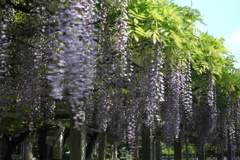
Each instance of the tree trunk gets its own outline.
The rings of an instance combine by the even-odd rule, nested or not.
[[[58,126],[55,133],[55,138],[56,138],[53,142],[53,160],[60,160],[62,159],[63,151],[63,146],[64,130],[65,128],[61,126]]]
[[[47,136],[48,126],[47,124],[44,124],[44,126],[38,130],[39,134],[38,139],[38,143],[39,155],[39,159],[44,160],[48,159],[47,158],[47,149],[46,140]]]
[[[100,137],[99,152],[99,160],[105,160],[106,151],[107,143],[107,133],[105,132],[103,133],[101,133]]]
[[[4,160],[12,160],[12,156],[11,158],[14,148],[16,148],[8,144],[7,146],[8,146],[6,150],[5,156]]]
[[[150,132],[150,128],[149,128],[145,126],[143,126],[142,133],[142,160],[152,160],[152,150]]]
[[[28,129],[27,131],[20,133],[21,134],[17,137],[11,137],[7,135],[3,135],[4,138],[6,142],[7,146],[4,158],[4,160],[12,160],[12,158],[11,157],[14,150],[30,133],[30,132]]]
[[[179,138],[177,139],[175,139],[174,142],[174,160],[181,160],[182,158],[182,150],[181,139]]]
[[[82,121],[82,125],[79,130],[74,127],[75,123],[73,117],[74,116],[71,116],[70,129],[70,160],[85,160],[86,158],[86,127],[85,116],[84,114]]]

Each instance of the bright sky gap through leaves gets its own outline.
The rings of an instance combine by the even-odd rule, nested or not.
[[[197,22],[197,28],[198,28],[203,31],[207,32],[217,38],[224,38],[225,40],[225,46],[235,57],[234,59],[237,61],[235,65],[236,68],[240,68],[240,20],[239,15],[240,17],[240,11],[239,7],[240,5],[240,1],[238,0],[228,0],[230,1],[222,0],[174,0],[174,1],[177,5],[184,6],[189,6],[193,8],[193,9],[197,9],[201,12],[203,21],[206,25],[201,24]]]

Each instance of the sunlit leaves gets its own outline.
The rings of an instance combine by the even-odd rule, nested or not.
[[[224,46],[223,45],[223,41],[215,38],[211,36],[206,33],[200,33],[197,48],[193,50],[194,54],[192,54],[193,60],[193,66],[195,70],[201,74],[209,70],[213,73],[214,76],[220,76],[222,73],[222,66],[225,66],[227,61],[223,58],[228,52]]]

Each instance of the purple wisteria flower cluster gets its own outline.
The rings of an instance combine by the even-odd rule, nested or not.
[[[1,20],[0,21],[0,78],[3,78],[6,73],[7,75],[6,65],[6,61],[7,55],[9,51],[9,49],[8,48],[11,42],[10,41],[10,34],[8,34],[9,25],[8,27],[8,25],[10,20],[9,19],[8,6],[3,7],[5,8],[1,8],[2,16]]]
[[[96,12],[96,5],[97,1],[93,0],[84,0],[80,1],[76,0],[72,0],[65,4],[60,4],[59,7],[60,9],[53,19],[53,21],[56,21],[57,25],[55,29],[55,36],[57,40],[54,45],[56,46],[56,54],[53,54],[51,58],[53,61],[57,61],[57,63],[50,65],[51,71],[50,70],[48,78],[51,82],[53,89],[52,96],[55,98],[60,99],[64,96],[63,92],[67,92],[70,96],[69,95],[69,99],[71,106],[71,111],[75,113],[74,118],[76,123],[76,127],[81,125],[81,121],[83,117],[84,113],[84,106],[89,90],[93,89],[92,85],[92,81],[95,74],[95,61],[94,59],[97,53],[96,50],[97,45],[95,41],[96,37],[95,33],[98,32],[93,24],[96,20],[97,17]],[[61,2],[65,2],[64,0]]]

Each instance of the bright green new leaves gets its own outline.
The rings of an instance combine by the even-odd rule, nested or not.
[[[151,39],[154,44],[158,42],[164,44],[164,46],[169,46],[173,47],[174,45],[177,49],[181,49],[184,46],[190,43],[186,43],[189,35],[193,36],[193,28],[196,21],[201,21],[199,12],[196,10],[192,10],[187,7],[181,7],[177,6],[172,3],[164,1],[158,2],[160,1],[137,0],[139,1],[130,1],[128,13],[129,19],[128,18],[129,30],[129,36],[134,39],[138,42],[142,39],[146,38]]]
[[[161,26],[162,22],[164,19],[162,15],[160,13],[157,8],[155,8],[153,3],[154,2],[145,0],[140,0],[142,1],[134,1],[130,2],[129,7],[129,15],[128,23],[130,27],[129,28],[130,37],[134,38],[138,43],[140,39],[148,38],[152,39],[152,41],[154,44],[161,41],[161,35],[160,35],[162,30]]]
[[[198,41],[197,47],[193,50],[192,57],[193,63],[193,68],[200,74],[207,72],[205,71],[210,71],[214,76],[218,76],[220,77],[222,73],[223,66],[226,66],[227,62],[224,58],[224,54],[225,56],[228,52],[227,50],[223,45],[223,39],[217,39],[211,36],[207,33],[200,33],[198,37]]]
[[[222,71],[222,73],[221,77],[216,80],[216,84],[218,88],[219,94],[230,94],[232,99],[239,98],[240,98],[240,69],[238,69],[234,68],[233,63],[233,57],[231,56],[225,58],[226,65],[224,67]]]
[[[152,44],[159,44],[162,46],[162,50],[164,54],[168,54],[172,55],[167,57],[171,58],[178,59],[181,53],[181,58],[192,59],[188,56],[192,53],[199,52],[195,50],[198,42],[197,40],[196,31],[198,31],[195,27],[195,22],[200,21],[201,23],[201,16],[199,12],[188,7],[180,7],[170,2],[166,1],[160,1],[138,0],[134,0],[129,2],[128,13],[128,17],[127,21],[129,26],[128,29],[129,40],[132,39],[134,44],[137,42],[139,45],[152,47]]]
[[[127,21],[129,25],[128,32],[130,38],[139,43],[143,43],[149,40],[154,44],[159,43],[163,46],[164,52],[171,54],[175,54],[174,57],[178,57],[180,53],[184,56],[192,61],[193,68],[200,74],[206,72],[207,70],[211,71],[215,75],[221,76],[222,71],[222,67],[226,65],[224,54],[227,54],[228,52],[224,46],[222,39],[217,39],[211,36],[206,33],[201,33],[195,26],[197,21],[203,23],[200,12],[196,9],[192,9],[189,7],[180,7],[170,2],[162,0],[163,1],[151,0],[133,0],[129,2],[128,13],[128,17]],[[187,56],[191,55],[191,57]]]

